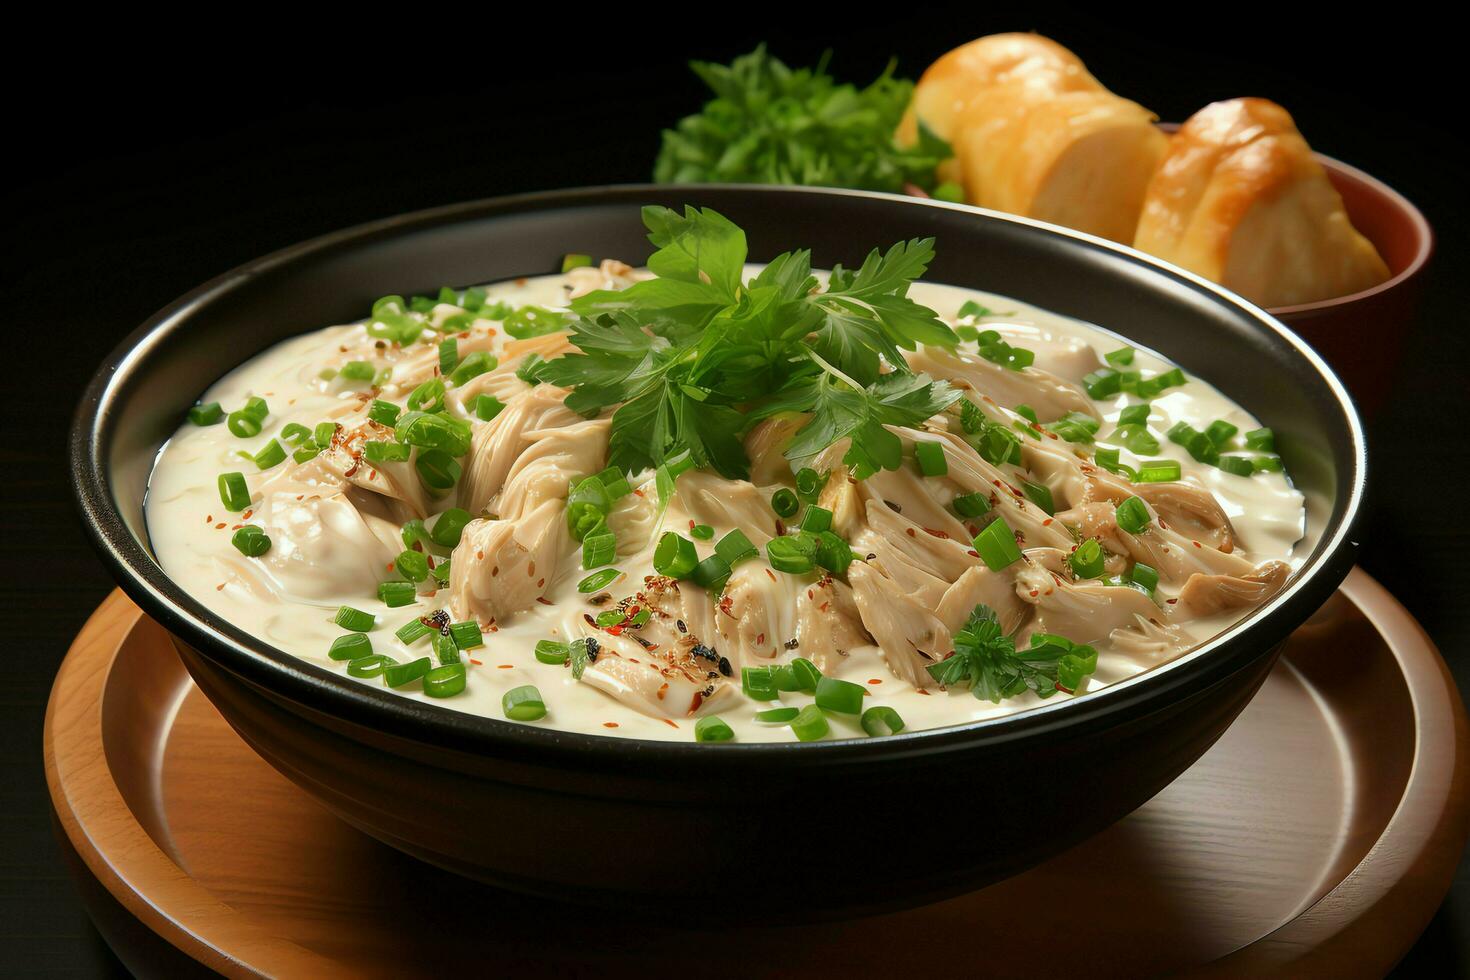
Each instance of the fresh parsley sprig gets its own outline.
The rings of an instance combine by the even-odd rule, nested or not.
[[[1093,647],[1050,634],[1033,634],[1030,649],[1017,650],[1013,638],[1005,635],[993,609],[982,604],[975,607],[964,628],[954,635],[955,653],[927,670],[941,686],[948,687],[968,682],[973,696],[996,703],[1032,689],[1042,699],[1052,697],[1059,689],[1075,693],[1096,668],[1097,654]]]
[[[933,312],[906,297],[909,285],[925,271],[933,255],[933,239],[919,239],[872,252],[857,270],[836,269],[822,290],[806,250],[783,253],[747,282],[742,282],[747,249],[744,231],[716,212],[687,207],[683,213],[651,206],[642,213],[656,251],[647,264],[657,276],[616,291],[596,291],[572,301],[571,339],[579,352],[549,361],[537,370],[537,379],[573,389],[566,405],[588,417],[615,405],[609,447],[610,462],[630,472],[656,467],[687,451],[695,464],[737,479],[749,471],[741,440],[751,423],[782,410],[813,413],[787,454],[793,458],[817,452],[841,438],[852,436],[851,464],[862,473],[899,466],[899,440],[883,425],[917,425],[959,398],[948,385],[911,372],[900,352],[925,344],[953,346],[958,339]]]
[[[814,69],[792,70],[761,47],[726,66],[696,61],[690,67],[716,95],[699,113],[682,119],[675,129],[665,131],[653,178],[660,183],[728,182],[819,185],[899,192],[908,182],[933,191],[936,166],[952,154],[947,144],[929,135],[913,148],[899,148],[892,138],[913,90],[912,82],[893,77],[893,63],[865,89],[838,83],[826,72],[830,51]]]

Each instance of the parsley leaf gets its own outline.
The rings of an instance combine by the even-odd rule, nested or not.
[[[741,438],[752,422],[781,410],[812,412],[787,456],[811,455],[841,438],[852,438],[848,460],[859,475],[901,465],[901,442],[885,426],[916,426],[960,397],[949,385],[912,373],[900,352],[924,343],[953,345],[957,339],[935,314],[906,297],[909,284],[926,270],[933,255],[932,238],[898,243],[884,253],[874,249],[857,271],[836,269],[826,290],[819,290],[808,250],[782,253],[746,284],[741,281],[747,252],[744,231],[716,212],[687,207],[681,212],[648,206],[642,216],[657,250],[647,264],[658,276],[617,291],[596,291],[572,301],[571,340],[577,351],[537,367],[536,378],[571,390],[566,406],[589,418],[613,408],[609,462],[632,473],[657,467],[686,452],[695,464],[737,479],[749,472]]]
[[[954,635],[955,651],[950,657],[927,668],[937,682],[946,688],[968,681],[973,696],[996,703],[1031,689],[1044,700],[1062,689],[1076,694],[1096,667],[1097,653],[1093,647],[1050,634],[1033,634],[1030,648],[1018,651],[1012,638],[1005,635],[992,608],[982,604],[975,607],[964,628]]]
[[[814,69],[792,70],[761,47],[727,65],[693,62],[691,68],[716,96],[697,114],[682,119],[674,129],[664,131],[653,179],[661,183],[729,182],[822,185],[899,192],[909,182],[931,191],[936,185],[935,167],[952,154],[949,145],[929,134],[922,134],[918,145],[907,149],[896,146],[893,135],[912,94],[913,83],[893,77],[893,63],[865,89],[838,83],[826,72],[827,54]]]

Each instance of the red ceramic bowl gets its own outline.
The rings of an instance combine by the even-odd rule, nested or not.
[[[1422,286],[1422,273],[1433,251],[1433,233],[1425,217],[1407,198],[1367,173],[1322,154],[1315,154],[1343,199],[1346,210],[1354,226],[1374,244],[1390,270],[1390,278],[1377,286],[1350,295],[1267,310],[1308,341],[1333,367],[1350,390],[1361,413],[1368,416],[1383,403],[1413,323]],[[907,191],[916,196],[929,196],[911,184]],[[1160,124],[1169,133],[1178,128],[1177,124]],[[1372,332],[1374,344],[1363,342]]]
[[[1433,233],[1423,214],[1406,198],[1373,176],[1332,158],[1316,154],[1343,199],[1351,223],[1374,244],[1390,270],[1390,278],[1376,287],[1340,297],[1268,310],[1308,341],[1336,370],[1354,396],[1362,413],[1368,415],[1382,404],[1392,383],[1393,372],[1413,325],[1423,282],[1423,272],[1433,252]],[[1370,335],[1375,338],[1372,344],[1363,342]]]

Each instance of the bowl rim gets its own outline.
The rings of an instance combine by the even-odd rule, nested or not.
[[[756,765],[786,769],[822,762],[904,761],[1007,745],[1017,740],[1076,735],[1157,709],[1166,694],[1218,683],[1274,647],[1333,593],[1355,561],[1354,535],[1365,497],[1367,452],[1362,422],[1344,385],[1322,358],[1292,330],[1262,309],[1209,281],[1127,246],[1041,221],[966,205],[879,192],[778,185],[693,184],[689,185],[614,184],[530,192],[455,203],[362,223],[285,247],[207,281],[158,311],[125,337],[99,364],[75,411],[68,449],[75,501],[85,531],[123,590],[178,640],[239,679],[320,716],[420,745],[495,758],[510,750],[516,763],[548,763],[602,773],[629,765],[689,771],[695,767]],[[693,198],[704,192],[774,199],[788,195],[879,201],[906,208],[933,208],[962,212],[1069,240],[1074,248],[1110,252],[1222,305],[1295,352],[1319,375],[1346,423],[1351,449],[1352,472],[1339,474],[1342,519],[1318,542],[1318,556],[1294,572],[1283,591],[1215,637],[1173,660],[1081,697],[1055,700],[1022,711],[945,727],[907,731],[883,738],[854,737],[813,742],[707,743],[639,739],[522,724],[416,700],[298,659],[216,616],[170,579],[133,536],[112,498],[103,449],[111,439],[110,415],[125,380],[200,309],[267,271],[319,253],[457,222],[612,203],[629,203],[681,191]],[[1248,632],[1260,640],[1254,645],[1237,642]]]

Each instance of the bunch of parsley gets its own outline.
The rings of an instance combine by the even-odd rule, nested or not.
[[[949,145],[925,132],[915,148],[899,148],[892,138],[913,90],[913,83],[893,77],[893,63],[865,89],[837,83],[826,71],[830,51],[814,69],[792,70],[761,47],[726,66],[692,61],[691,68],[716,95],[699,113],[682,119],[675,129],[665,131],[653,178],[660,183],[724,182],[817,185],[900,192],[907,182],[934,191],[936,166],[951,155]]]
[[[1030,648],[1017,651],[1013,638],[1005,635],[994,611],[989,606],[977,605],[963,628],[954,635],[955,652],[949,657],[927,669],[944,688],[968,682],[973,696],[997,703],[1031,689],[1044,700],[1062,690],[1076,693],[1096,668],[1097,654],[1093,647],[1050,634],[1033,634]]]
[[[906,297],[909,285],[923,274],[933,256],[933,239],[918,239],[871,252],[858,270],[834,269],[824,290],[812,272],[810,251],[784,252],[747,282],[742,280],[748,248],[743,230],[716,212],[687,207],[682,215],[664,207],[646,207],[642,217],[657,250],[646,263],[656,276],[621,290],[592,292],[572,301],[571,339],[580,352],[551,360],[537,368],[537,379],[571,389],[567,407],[590,417],[614,405],[609,446],[610,463],[632,473],[658,467],[687,452],[692,463],[735,479],[749,473],[742,437],[756,421],[782,411],[811,413],[785,453],[791,459],[809,456],[846,437],[852,440],[845,461],[859,477],[900,466],[900,441],[884,425],[916,426],[961,397],[950,385],[912,372],[899,352],[924,344],[953,347],[958,338],[933,312]]]

